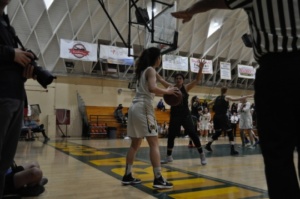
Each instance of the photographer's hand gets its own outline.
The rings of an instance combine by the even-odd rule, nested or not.
[[[28,65],[32,60],[35,57],[32,54],[32,53],[21,50],[22,49],[15,48],[14,51],[15,49],[15,54],[14,61],[18,63],[24,67]]]

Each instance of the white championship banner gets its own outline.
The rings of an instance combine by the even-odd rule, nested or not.
[[[168,55],[166,54],[162,56],[162,68],[167,70],[184,71],[188,71],[188,57],[185,57],[173,55]]]
[[[61,58],[77,60],[86,61],[93,61],[93,62],[97,61],[97,44],[93,44],[85,42],[70,40],[60,39],[60,56]]]
[[[101,62],[106,63],[114,64],[127,65],[133,65],[134,63],[134,58],[128,56],[128,48],[117,47],[115,46],[100,45],[100,53],[99,57]],[[130,54],[133,55],[133,49],[131,47],[130,51]]]
[[[242,65],[238,65],[238,77],[240,78],[255,79],[255,75],[256,71],[253,66]]]
[[[220,78],[223,79],[227,80],[231,80],[231,63],[225,62],[220,62]]]
[[[199,67],[198,67],[200,59],[195,58],[191,57],[190,58],[190,66],[191,72],[198,73],[199,69]],[[206,63],[205,64],[202,70],[202,73],[205,74],[213,74],[212,61],[213,60],[205,60]]]

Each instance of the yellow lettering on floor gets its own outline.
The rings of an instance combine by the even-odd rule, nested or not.
[[[111,158],[98,160],[94,160],[90,161],[92,163],[98,166],[117,166],[124,165],[125,168],[126,164],[126,159],[123,157],[119,158]],[[148,165],[147,163],[139,161],[135,161],[134,164],[135,165]]]
[[[215,199],[234,198],[243,198],[259,196],[262,194],[260,193],[259,193],[241,188],[237,187],[229,187],[225,188],[216,188],[208,190],[198,191],[194,191],[176,194],[169,194],[169,197],[176,199],[187,199],[185,198],[192,199],[200,199],[198,198],[205,199]],[[174,187],[176,187],[176,183],[174,183]]]
[[[99,155],[103,156],[104,155],[108,155],[109,153],[110,152],[100,151],[94,148],[78,145],[76,145],[68,143],[55,143],[55,144],[51,146],[53,146],[61,150],[70,154],[70,155],[81,156],[90,156]]]
[[[207,187],[222,185],[224,183],[222,183],[215,181],[210,180],[203,178],[196,178],[177,180],[172,180],[169,178],[167,178],[169,182],[172,182],[174,186],[172,190],[173,191],[178,191],[191,189]],[[143,185],[149,188],[152,188],[153,183],[144,183]],[[169,190],[165,190],[164,189],[160,190],[157,191],[161,192],[166,192]]]
[[[183,171],[172,168],[165,167],[161,167],[161,172],[164,178],[173,183],[174,187],[171,189],[155,189],[156,194],[157,193],[167,194],[167,198],[182,199],[199,199],[197,198],[206,199],[242,198],[261,197],[266,194],[265,193],[236,186],[229,182],[224,182],[203,177],[200,177],[192,172],[197,169],[193,167],[187,168]],[[76,144],[64,142],[58,142],[56,143],[47,143],[58,149],[82,161],[91,163],[100,170],[104,171],[113,176],[119,175],[121,179],[125,172],[126,162],[126,157],[121,157],[113,152],[100,151],[100,150],[90,147],[83,146]],[[153,193],[153,180],[154,178],[153,169],[150,162],[145,161],[135,160],[132,172],[134,177],[142,179],[142,187],[147,188],[149,194]],[[92,156],[87,158],[82,156]],[[108,158],[109,156],[115,158]]]
[[[191,189],[209,187],[216,186],[224,184],[224,183],[219,182],[203,178],[193,178],[195,177],[188,179],[173,180],[169,180],[172,178],[166,178],[171,182],[174,184],[174,188],[171,190],[176,191]],[[145,183],[144,185],[150,188],[152,187],[152,183]],[[192,177],[191,175],[190,177]]]
[[[135,167],[132,172],[132,175],[136,178],[142,178],[142,181],[145,181],[145,178],[144,177],[147,177],[147,179],[150,179],[150,177],[153,181],[153,169],[151,172],[148,168],[144,169],[146,168],[139,168]],[[115,168],[111,170],[114,173],[118,174],[119,176],[123,176],[125,172],[125,167],[121,168]],[[143,177],[140,176],[145,176]]]
[[[148,181],[152,182],[154,178],[153,170],[152,166],[145,168],[139,168],[135,166],[132,172],[135,178],[139,178],[143,180],[141,181],[147,182]],[[163,176],[167,179],[174,178],[190,178],[194,176],[184,173],[176,171],[172,171],[166,168],[162,168],[161,172]],[[125,163],[123,168],[115,168],[111,171],[121,176],[123,176],[125,172]],[[152,183],[151,186],[152,188]],[[146,184],[148,183],[144,183]]]

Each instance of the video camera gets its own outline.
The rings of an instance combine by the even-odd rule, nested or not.
[[[34,57],[31,61],[31,63],[29,64],[33,65],[34,69],[33,70],[33,75],[37,77],[36,78],[38,82],[42,87],[46,89],[48,85],[52,83],[55,78],[56,80],[56,76],[54,76],[47,70],[42,67],[37,65],[36,60],[38,60],[38,59],[34,52],[30,50],[25,50],[28,52],[32,53]]]

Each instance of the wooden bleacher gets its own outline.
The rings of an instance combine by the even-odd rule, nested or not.
[[[123,138],[125,134],[126,136],[127,131],[126,127],[119,123],[117,121],[114,117],[114,111],[116,107],[91,106],[86,106],[87,118],[88,116],[90,127],[90,137],[93,138],[97,138],[108,137],[107,127],[115,127],[116,129],[116,138]],[[155,110],[156,119],[158,124],[162,124],[165,122],[169,123],[170,115],[170,109],[165,110],[167,111],[163,111],[156,109]],[[237,134],[238,138],[240,136],[239,129],[237,126]],[[123,110],[127,110],[127,107],[124,107]],[[213,116],[214,112],[211,112],[212,118]]]
[[[156,121],[157,119],[157,124],[163,124],[165,122],[169,123],[170,117],[170,109],[166,109],[165,111],[162,111],[158,109],[155,109]]]
[[[97,138],[108,137],[108,132],[103,130],[104,127],[115,127],[116,129],[116,138],[122,138],[125,134],[126,136],[127,131],[126,127],[122,124],[117,122],[117,121],[114,117],[114,111],[116,107],[91,106],[86,106],[86,111],[89,122],[90,129],[89,132],[91,138]],[[158,124],[161,124],[165,122],[169,123],[170,111],[171,110],[166,110],[165,112],[155,109],[156,118]],[[127,107],[124,107],[123,110],[127,110]]]
[[[108,136],[107,128],[111,128],[112,127],[116,128],[116,138],[122,138],[125,134],[126,136],[126,127],[125,127],[114,118],[114,111],[116,107],[88,106],[86,106],[86,109],[87,117],[89,121],[90,128],[90,132],[89,133],[91,138],[105,137],[109,137]],[[97,128],[102,126],[106,127],[106,132],[100,133],[102,132],[92,132],[92,130],[96,130]]]

